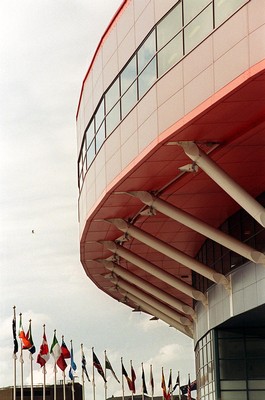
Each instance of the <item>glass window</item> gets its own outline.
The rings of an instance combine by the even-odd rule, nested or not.
[[[120,102],[118,102],[114,108],[113,106],[113,108],[106,117],[106,136],[107,136],[116,128],[120,121]]]
[[[222,400],[247,400],[247,396],[246,392],[240,391],[223,391],[222,394]]]
[[[221,390],[241,390],[246,389],[246,381],[242,380],[244,381],[238,380],[232,381],[226,380],[228,381],[221,381]]]
[[[104,142],[105,138],[105,124],[103,123],[98,131],[96,135],[96,153],[97,153]]]
[[[157,38],[158,50],[162,48],[165,45],[181,30],[182,26],[182,10],[181,3],[179,3],[166,17],[161,20],[157,26]]]
[[[125,68],[121,74],[121,94],[124,94],[125,92],[135,80],[137,75],[136,60],[136,56],[134,56],[127,66]]]
[[[249,379],[265,379],[265,359],[259,359],[255,358],[257,359],[248,359],[247,362],[247,374]]]
[[[182,32],[179,34],[166,45],[158,54],[158,74],[159,78],[162,75],[182,58],[183,54],[183,37]]]
[[[86,173],[86,166],[87,168],[86,161],[86,148],[85,143],[84,141],[82,148],[82,155],[83,165],[83,169]]]
[[[230,359],[226,360],[221,360],[219,361],[220,371],[220,378],[225,380],[232,379],[237,379],[242,380],[246,378],[246,376],[245,365],[244,360],[237,360]]]
[[[96,131],[98,131],[99,128],[103,120],[105,112],[104,111],[104,103],[103,98],[100,104],[96,113],[95,118]]]
[[[141,98],[149,89],[156,80],[156,61],[154,58],[150,63],[144,70],[139,77],[139,98]]]
[[[108,113],[110,110],[119,99],[120,95],[120,91],[119,78],[117,78],[113,83],[109,89],[106,93],[105,98],[106,109],[106,113]]]
[[[137,88],[136,81],[130,88],[123,96],[121,100],[121,104],[122,118],[123,118],[129,113],[136,103],[137,101]]]
[[[249,391],[248,394],[248,400],[264,400],[265,398],[265,391]]]
[[[219,26],[222,23],[231,15],[241,6],[246,3],[246,0],[214,0],[215,20],[215,27]]]
[[[211,32],[213,28],[213,24],[212,5],[210,5],[196,18],[184,29],[185,53],[189,52],[191,50],[205,38]]]
[[[238,339],[232,339],[232,338],[228,340],[224,339],[226,340],[219,339],[219,354],[220,358],[241,358],[242,355],[244,350],[244,343],[242,338],[242,340]]]
[[[88,167],[89,167],[91,163],[92,163],[95,156],[95,139],[94,139],[91,144],[87,151],[87,163]]]
[[[138,51],[138,73],[142,71],[142,70],[147,64],[154,56],[156,52],[155,35],[155,31],[153,31],[148,37],[142,45]]]
[[[94,119],[93,119],[90,124],[86,132],[86,144],[87,148],[89,147],[91,143],[94,138]]]
[[[261,389],[265,390],[265,381],[263,380],[248,380],[248,388],[251,389]],[[265,395],[264,398],[265,400]]]
[[[80,186],[82,183],[83,169],[83,165],[82,160],[80,157],[78,164],[78,174],[80,181]]]
[[[185,0],[183,1],[184,5],[184,25],[185,25],[190,21],[204,9],[211,1],[212,0],[201,0],[197,1],[191,0]],[[230,1],[232,0],[227,0]]]

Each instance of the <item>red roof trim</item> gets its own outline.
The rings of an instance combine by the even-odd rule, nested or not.
[[[77,118],[79,113],[80,105],[84,87],[85,82],[93,65],[99,50],[107,37],[108,34],[113,24],[114,24],[118,17],[122,12],[125,6],[130,0],[123,0],[122,4],[120,6],[114,15],[109,24],[103,35],[100,40],[93,57],[89,67],[82,84],[81,92],[79,98],[78,106],[76,116],[76,120]]]

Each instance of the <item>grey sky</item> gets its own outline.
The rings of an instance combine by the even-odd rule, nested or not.
[[[169,369],[173,368],[173,381],[179,369],[186,384],[188,372],[194,380],[194,362],[192,341],[160,321],[150,322],[147,315],[134,313],[122,304],[116,302],[97,289],[86,276],[79,261],[79,235],[78,230],[76,162],[77,154],[76,143],[75,116],[82,82],[100,38],[120,4],[120,0],[105,1],[101,0],[1,0],[0,5],[0,107],[0,244],[0,261],[1,265],[0,284],[1,299],[0,376],[0,386],[13,385],[12,336],[11,327],[13,304],[17,306],[17,314],[22,311],[24,330],[28,328],[28,319],[32,319],[33,338],[38,352],[42,337],[42,326],[45,322],[48,341],[51,346],[53,330],[57,329],[58,342],[64,333],[67,345],[72,338],[78,368],[77,375],[81,377],[80,354],[80,344],[83,343],[88,364],[88,370],[91,375],[91,346],[103,364],[103,353],[105,349],[116,373],[121,377],[120,357],[124,357],[124,365],[128,370],[131,359],[136,371],[138,393],[141,387],[140,366],[144,361],[147,384],[149,380],[149,364],[153,364],[157,394],[161,394],[161,369],[163,365],[167,379]],[[110,377],[108,385],[108,395],[121,394],[121,387]],[[38,364],[34,363],[34,383],[41,382],[43,378]],[[28,354],[24,352],[25,382],[29,383]],[[102,377],[96,375],[97,393],[103,393]],[[48,377],[52,380],[52,364],[50,360]],[[91,394],[92,388],[87,383],[86,391]]]

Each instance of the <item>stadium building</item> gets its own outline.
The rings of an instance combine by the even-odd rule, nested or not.
[[[202,400],[265,400],[265,193],[265,0],[124,0],[103,35],[83,82],[77,113],[79,208],[81,261],[87,275],[98,287],[114,299],[123,302],[133,309],[145,311],[194,339],[198,397]]]

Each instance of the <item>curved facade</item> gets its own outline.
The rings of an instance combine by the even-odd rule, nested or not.
[[[83,82],[77,114],[79,207],[81,261],[88,276],[101,290],[132,308],[146,311],[194,339],[198,388],[199,399],[264,399],[265,393],[265,294],[265,210],[265,120],[265,14],[262,0],[204,0],[197,2],[190,0],[124,0],[102,38]]]

